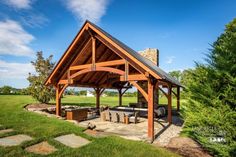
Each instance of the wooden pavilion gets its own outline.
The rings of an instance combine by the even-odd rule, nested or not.
[[[45,85],[53,85],[56,90],[56,114],[61,116],[61,97],[64,91],[68,86],[87,87],[94,88],[96,92],[96,107],[99,108],[100,104],[100,96],[105,89],[117,89],[119,92],[119,105],[122,105],[122,94],[128,89],[133,86],[137,88],[147,101],[148,107],[148,136],[152,142],[154,138],[154,89],[160,89],[168,99],[168,122],[172,123],[172,116],[171,112],[172,108],[172,92],[177,98],[177,110],[179,110],[180,102],[180,90],[181,84],[158,67],[149,60],[145,58],[138,53],[110,35],[94,24],[88,21],[86,21],[55,67],[45,82]],[[139,81],[146,82],[148,87],[147,91],[138,84]],[[167,92],[163,91],[163,87],[168,89]],[[177,88],[176,92],[173,91],[173,88]]]

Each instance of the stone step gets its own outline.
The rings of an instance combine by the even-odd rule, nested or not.
[[[86,139],[79,136],[77,136],[74,134],[69,134],[67,135],[63,135],[55,138],[53,138],[57,141],[67,146],[72,148],[76,148],[86,145],[90,143],[90,141]]]
[[[0,130],[0,134],[5,134],[6,133],[13,132],[15,130],[11,129],[2,129],[4,130]]]
[[[58,150],[53,146],[51,145],[46,141],[44,141],[39,143],[38,143],[34,145],[30,146],[26,148],[25,147],[25,151],[36,154],[44,155],[48,155]]]
[[[15,135],[6,137],[0,138],[0,146],[6,146],[4,147],[11,146],[15,146],[19,145],[23,142],[32,140],[33,138],[27,135],[21,134],[17,134],[19,135]]]

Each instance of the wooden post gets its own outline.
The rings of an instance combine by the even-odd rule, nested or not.
[[[100,93],[101,89],[99,88],[97,88],[95,89],[96,93],[96,108],[99,109],[100,107]]]
[[[180,87],[177,87],[177,111],[181,110],[180,109]]]
[[[158,107],[159,105],[159,82],[157,80],[155,87],[156,87],[155,91],[156,91],[155,95],[156,94],[157,101],[156,102],[158,106],[155,107]]]
[[[119,106],[122,106],[122,88],[120,88],[119,90],[118,88],[119,98]]]
[[[151,142],[154,140],[154,87],[152,82],[150,78],[148,80],[148,138],[150,138]]]
[[[61,116],[61,104],[60,91],[60,85],[58,85],[56,89],[56,115]]]
[[[172,122],[172,87],[169,83],[168,88],[168,121],[170,125]]]

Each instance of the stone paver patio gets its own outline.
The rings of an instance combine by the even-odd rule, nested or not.
[[[23,142],[28,141],[33,139],[30,137],[30,136],[22,134],[17,134],[19,135],[10,136],[2,138],[0,138],[0,146],[15,146],[19,145]]]
[[[89,122],[90,123],[96,125],[96,126],[95,130],[104,132],[106,134],[117,135],[124,138],[128,139],[141,141],[145,141],[147,137],[147,119],[143,118],[139,118],[139,122],[137,124],[131,123],[129,124],[117,123],[106,121],[100,121],[102,120],[100,118],[92,119],[92,120],[84,121],[80,122],[78,125],[82,127],[87,127]],[[164,123],[161,125],[157,122],[155,122],[155,134],[163,128],[163,124],[165,126],[169,124],[165,123]]]
[[[107,135],[117,135],[126,139],[128,139],[140,141],[146,141],[147,139],[147,127],[148,123],[146,118],[139,118],[139,122],[137,124],[131,123],[130,124],[116,123],[107,121],[103,121],[99,118],[89,120],[80,122],[76,125],[78,125],[82,127],[87,127],[89,123],[95,125],[97,125],[96,126],[95,130],[101,132],[102,132]],[[155,120],[154,124],[154,128],[155,134],[157,137],[155,141],[155,143],[165,144],[168,143],[171,138],[174,137],[178,136],[178,135],[182,128],[182,124],[178,124],[179,119],[177,116],[173,116],[173,123],[171,126],[167,121],[166,123],[166,119],[161,119]],[[171,137],[169,139],[168,135],[169,136]]]
[[[57,141],[67,146],[72,148],[76,148],[86,145],[90,143],[91,142],[86,139],[79,136],[77,136],[74,134],[67,134],[69,135],[65,135],[54,138]]]
[[[57,150],[54,146],[50,145],[47,141],[43,141],[43,142],[27,147],[25,150],[28,152],[42,155],[47,155],[52,153],[56,151]]]
[[[0,130],[0,134],[8,133],[14,131],[13,129],[2,129],[4,130]]]

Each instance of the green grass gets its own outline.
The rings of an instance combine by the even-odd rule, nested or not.
[[[0,156],[18,157],[19,156],[40,156],[30,153],[28,153],[23,149],[33,144],[46,140],[51,144],[55,146],[59,150],[49,156],[94,156],[92,157],[101,156],[103,157],[110,156],[160,156],[161,157],[178,156],[164,149],[155,147],[149,144],[122,139],[122,138],[113,136],[102,138],[95,138],[88,136],[83,133],[83,129],[71,123],[61,120],[54,118],[49,118],[45,116],[23,110],[23,106],[29,103],[37,103],[29,96],[14,96],[0,95],[0,122],[1,126],[0,129],[8,128],[12,128],[16,131],[10,133],[4,134],[0,134],[0,137],[4,137],[7,136],[21,133],[29,135],[34,138],[32,141],[25,142],[18,146],[10,147],[0,147]],[[72,133],[79,135],[88,139],[92,141],[91,143],[83,147],[77,149],[73,149],[65,146],[52,139],[59,135],[67,134]],[[93,104],[95,100],[90,98],[77,97],[68,96],[63,98],[62,102],[66,102],[71,104],[78,103],[88,103]],[[115,98],[102,98],[102,104],[109,104],[114,105],[119,101]],[[124,104],[128,104],[129,101],[135,101],[135,98],[124,98]]]

